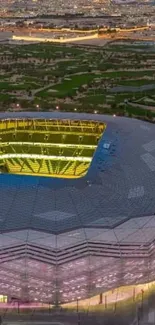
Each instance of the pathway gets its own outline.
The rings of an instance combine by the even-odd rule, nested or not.
[[[155,106],[149,106],[141,104],[133,103],[128,101],[128,103],[126,103],[133,107],[137,108],[137,107],[147,110],[155,111]]]

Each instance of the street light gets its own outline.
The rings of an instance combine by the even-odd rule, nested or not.
[[[142,314],[143,316],[143,309],[144,295],[144,291],[145,290],[141,289],[141,302]]]

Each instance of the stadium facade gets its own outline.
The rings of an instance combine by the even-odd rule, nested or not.
[[[32,120],[39,119],[49,120],[54,119],[75,121],[95,121],[106,125],[88,169],[84,176],[76,178],[48,177],[10,174],[2,172],[0,176],[0,260],[0,294],[7,295],[10,299],[14,297],[26,301],[48,302],[54,304],[66,303],[80,299],[84,299],[123,285],[138,284],[155,280],[155,250],[154,246],[155,232],[155,126],[139,120],[111,116],[62,113],[6,113],[0,115],[0,120],[13,119],[28,119]]]

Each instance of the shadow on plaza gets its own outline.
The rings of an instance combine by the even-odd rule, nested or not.
[[[43,311],[33,310],[27,313],[23,312],[18,308],[16,311],[16,309],[11,312],[6,310],[1,313],[1,323],[4,325],[14,325],[18,323],[22,323],[25,325],[30,325],[34,323],[36,325],[45,325],[49,323],[49,325],[53,323],[53,325],[58,325],[56,324],[65,325],[129,325],[138,323],[137,320],[137,311],[133,310],[124,313],[123,311],[116,311],[118,310],[112,311],[96,312],[86,311],[88,312],[73,311],[57,309],[52,309],[49,311]]]
[[[155,324],[155,292],[152,292],[146,299],[142,296],[140,301],[134,302],[130,305],[126,305],[126,308],[119,309],[115,303],[115,308],[111,310],[105,308],[105,306],[101,304],[101,308],[100,311],[93,311],[88,308],[87,310],[83,311],[76,308],[75,310],[65,309],[58,307],[45,309],[41,310],[35,309],[31,309],[23,310],[20,308],[20,304],[16,304],[11,310],[8,308],[1,310],[0,309],[1,319],[0,325],[15,325],[19,323],[25,325],[29,325],[33,324],[38,325],[75,325],[147,325],[149,322],[149,315],[153,310],[154,316],[154,322],[151,324]]]

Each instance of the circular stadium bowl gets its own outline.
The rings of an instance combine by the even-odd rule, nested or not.
[[[155,240],[155,125],[137,120],[120,117],[97,115],[75,114],[54,112],[56,113],[6,113],[0,115],[0,236],[0,293],[8,296],[9,299],[16,298],[23,301],[40,302],[55,304],[64,304],[97,296],[101,298],[102,293],[119,287],[146,283],[155,280],[154,238]]]

